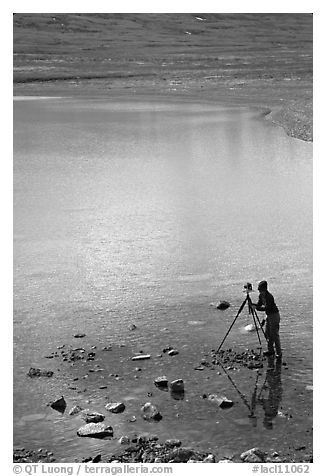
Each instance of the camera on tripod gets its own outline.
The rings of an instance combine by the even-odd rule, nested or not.
[[[230,327],[219,346],[217,352],[218,353],[236,321],[246,304],[248,305],[248,310],[253,319],[259,343],[261,349],[261,340],[259,334],[259,328],[261,329],[264,336],[267,341],[266,335],[262,326],[263,326],[264,321],[261,323],[257,314],[255,306],[252,302],[250,295],[251,292],[253,292],[252,284],[248,282],[244,286],[244,292],[247,294],[245,299],[239,309],[237,314]]]
[[[250,293],[248,292],[253,292],[252,285],[251,283],[247,282],[244,286],[244,290],[245,290],[244,292]]]

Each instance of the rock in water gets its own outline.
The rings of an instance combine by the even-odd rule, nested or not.
[[[180,393],[184,392],[184,383],[182,379],[178,379],[173,381],[170,383],[170,388],[172,392],[176,393],[180,392]]]
[[[172,350],[168,351],[168,355],[170,356],[174,356],[179,354],[179,352],[175,349],[170,349]]]
[[[90,437],[99,438],[112,437],[113,435],[113,430],[111,426],[107,426],[103,423],[88,423],[82,427],[77,431],[77,435],[81,437]]]
[[[118,441],[120,445],[129,444],[130,442],[130,440],[128,436],[122,436]]]
[[[105,418],[105,416],[104,415],[97,412],[88,412],[87,410],[83,410],[81,413],[82,418],[84,419],[86,423],[97,423],[102,422]]]
[[[263,363],[261,362],[249,362],[247,366],[248,369],[256,369],[263,368]]]
[[[107,410],[113,413],[122,413],[125,409],[125,404],[122,402],[109,402],[105,407]]]
[[[244,327],[245,331],[250,332],[256,331],[254,330],[256,329],[254,324],[250,324]]]
[[[211,394],[208,396],[208,400],[212,402],[217,404],[220,408],[229,408],[233,406],[233,401],[224,396],[219,396],[215,394]]]
[[[203,461],[203,463],[215,463],[215,456],[211,454],[209,454]]]
[[[148,402],[144,404],[144,405],[141,409],[142,415],[145,420],[151,420],[160,421],[162,418],[162,416],[156,407],[156,406],[149,402]]]
[[[181,440],[175,439],[169,439],[165,441],[165,446],[171,448],[173,448],[180,447],[182,444]]]
[[[143,355],[139,355],[132,357],[133,362],[134,361],[147,360],[151,358],[151,355],[149,354],[141,354]]]
[[[166,376],[160,376],[162,377],[157,377],[154,381],[154,383],[157,387],[162,388],[168,388],[168,380]]]
[[[216,308],[220,310],[224,310],[230,307],[230,303],[226,301],[222,300],[217,303]]]
[[[185,463],[190,459],[195,456],[195,451],[189,448],[176,448],[170,452],[168,456],[171,461],[172,459],[172,462],[181,463]]]
[[[52,408],[57,411],[61,413],[64,413],[65,410],[67,405],[66,406],[66,402],[63,396],[62,397],[55,401],[50,404],[51,408]]]
[[[258,448],[253,448],[245,452],[240,455],[241,460],[245,462],[251,463],[255,463],[264,462],[265,460],[266,455],[263,451]]]

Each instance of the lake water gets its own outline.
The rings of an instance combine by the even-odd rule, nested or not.
[[[260,446],[289,452],[299,442],[311,448],[312,392],[306,388],[312,381],[312,144],[292,139],[253,110],[194,102],[153,100],[53,99],[49,98],[24,100],[14,100],[14,444],[31,448],[48,447],[59,461],[110,453],[118,447],[117,440],[121,435],[147,431],[158,435],[160,439],[178,437],[187,445],[220,453]],[[261,390],[268,401],[268,391],[277,393],[277,406],[271,429],[265,427],[263,405],[258,405],[255,425],[248,417],[248,412],[235,388],[221,369],[198,371],[193,369],[219,345],[244,299],[243,286],[248,280],[256,287],[261,278],[267,280],[281,312],[281,339],[286,365],[278,376],[267,379],[269,387]],[[126,401],[126,411],[120,415],[106,415],[106,421],[113,426],[117,438],[102,441],[78,438],[75,431],[83,424],[81,418],[58,414],[46,404],[61,395],[65,396],[69,409],[75,404],[103,412],[106,401]],[[239,317],[224,346],[241,350],[258,346],[256,333],[244,333],[242,328],[251,322],[245,309]],[[96,349],[96,362],[71,363],[44,357],[63,345]],[[161,375],[185,380],[186,393],[184,400],[175,400],[154,387],[152,379]],[[257,372],[242,369],[229,372],[236,385],[250,400],[256,384]],[[156,424],[142,421],[139,409],[147,400],[159,405],[164,420]],[[231,410],[219,410],[201,398],[203,393],[222,393],[235,400]],[[55,373],[51,379],[31,379],[25,375],[31,366],[52,369]],[[140,365],[129,359],[140,350],[153,356]],[[231,307],[222,313],[210,305],[221,299],[230,301]],[[161,351],[169,345],[179,349],[179,355],[171,357]],[[266,366],[258,377],[258,388],[262,387],[266,376]],[[78,331],[87,334],[82,340],[73,337]],[[133,414],[138,419],[133,424],[128,421]],[[101,351],[109,344],[113,351]],[[89,373],[96,366],[102,370]]]

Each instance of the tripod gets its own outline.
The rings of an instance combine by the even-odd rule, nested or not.
[[[217,354],[223,345],[238,317],[242,311],[246,304],[248,304],[249,315],[252,315],[255,326],[255,328],[258,338],[260,346],[260,348],[262,347],[259,333],[259,329],[257,323],[257,321],[261,329],[266,340],[268,340],[267,339],[263,326],[258,317],[257,312],[254,306],[250,297],[251,286],[249,282],[247,286],[245,286],[246,290],[246,297],[239,309],[237,314],[230,327],[223,339],[217,351]]]

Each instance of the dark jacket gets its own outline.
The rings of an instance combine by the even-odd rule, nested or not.
[[[279,310],[275,303],[273,295],[267,291],[266,290],[265,295],[260,294],[259,297],[258,301],[256,305],[256,309],[260,311],[265,311],[265,312],[267,316],[279,312]]]

